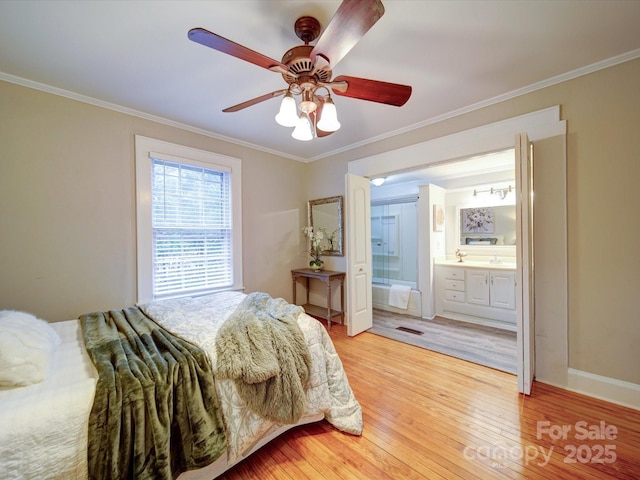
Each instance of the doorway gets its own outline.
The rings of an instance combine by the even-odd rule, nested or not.
[[[483,307],[464,302],[464,280],[451,287],[462,291],[438,291],[439,280],[429,281],[430,275],[419,273],[420,283],[413,283],[410,298],[424,298],[423,309],[416,312],[414,302],[401,308],[385,300],[390,297],[388,287],[381,285],[379,279],[387,280],[381,273],[388,269],[394,274],[391,283],[405,284],[399,276],[403,250],[398,244],[407,242],[407,238],[401,239],[399,225],[406,224],[399,208],[389,209],[385,207],[401,201],[395,194],[402,192],[404,201],[437,192],[437,200],[413,203],[411,219],[415,222],[418,205],[430,215],[423,216],[420,226],[403,233],[418,244],[412,249],[412,273],[437,263],[432,274],[441,277],[443,269],[455,268],[464,278],[466,265],[482,262],[483,272],[510,271],[511,287],[510,296],[515,300],[516,228],[515,154],[513,149],[454,160],[416,170],[387,175],[384,184],[371,187],[371,214],[373,286],[373,332],[395,339],[512,373],[517,373],[516,304]],[[492,222],[479,241],[476,235],[462,234],[460,212],[470,210],[492,211]],[[431,209],[431,203],[436,203],[445,216],[436,229]],[[454,292],[457,301],[449,302],[433,298]],[[466,263],[458,264],[455,260],[456,250],[464,250]],[[420,186],[425,181],[436,189]],[[493,265],[494,257],[501,265]],[[429,309],[429,305],[435,305],[435,311]],[[419,262],[417,252],[423,253]]]
[[[553,170],[560,182],[559,188],[566,192],[566,150],[562,148],[566,143],[566,122],[560,119],[560,107],[556,106],[419,143],[349,162],[346,193],[350,195],[349,183],[355,184],[358,178],[373,178],[390,173],[389,166],[393,165],[394,172],[416,169],[426,165],[435,166],[454,159],[467,158],[477,152],[487,152],[514,147],[514,138],[520,132],[527,131],[531,140],[539,141],[549,146],[546,171]],[[550,329],[558,334],[553,337],[543,337],[535,349],[545,352],[535,363],[539,371],[541,366],[545,377],[555,379],[560,377],[565,370],[558,371],[557,365],[567,366],[568,344],[566,331],[567,327],[566,200],[548,191],[555,200],[553,206],[545,205],[544,217],[554,224],[561,222],[548,236],[557,243],[544,240],[545,254],[537,256],[537,262],[546,276],[552,275],[562,281],[562,287],[545,292],[545,298],[536,311],[537,321],[543,329]],[[371,327],[371,314],[366,315],[362,309],[357,312],[359,321],[351,325],[355,313],[351,309],[362,305],[369,296],[363,295],[361,287],[351,292],[360,296],[347,298],[349,335],[354,335]],[[517,366],[523,370],[526,356],[531,380],[533,370],[533,335],[531,322],[526,326],[531,333],[527,342],[523,341],[519,353],[523,359]],[[347,252],[347,272],[357,276],[370,271],[370,266],[363,263],[356,264],[350,260]],[[369,185],[360,184],[361,191],[352,198],[351,204],[358,204],[361,208],[364,200],[368,200]],[[519,373],[519,391],[526,392],[526,388]],[[362,252],[371,247],[362,241],[361,248],[353,251]],[[361,233],[369,229],[369,225],[361,225]],[[526,310],[531,311],[533,307],[533,299]],[[562,258],[563,262],[559,265],[556,258]],[[364,209],[360,208],[359,212],[364,214]],[[358,223],[354,217],[352,224]],[[525,347],[529,351],[524,355]],[[353,275],[348,283],[354,280]]]

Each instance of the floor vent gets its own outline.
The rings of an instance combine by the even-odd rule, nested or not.
[[[396,329],[404,332],[411,333],[417,335],[423,335],[424,332],[410,328],[401,326],[400,327],[396,327]]]

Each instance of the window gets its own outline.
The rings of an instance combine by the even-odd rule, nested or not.
[[[240,198],[240,160],[136,135],[136,146],[138,257],[138,303],[156,299],[207,293],[212,291],[242,288]]]

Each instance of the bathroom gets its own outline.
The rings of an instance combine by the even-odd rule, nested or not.
[[[432,166],[424,170],[388,175],[382,185],[376,186],[377,179],[371,179],[371,235],[373,276],[372,295],[374,308],[387,311],[429,319],[443,313],[435,308],[441,305],[434,299],[437,265],[456,261],[456,251],[460,251],[467,266],[478,260],[494,262],[502,267],[515,266],[515,152],[511,149],[453,162]],[[486,206],[495,216],[496,228],[510,222],[505,232],[491,231],[491,235],[467,234],[461,233],[460,219],[466,208],[480,210]],[[472,312],[465,314],[450,313],[445,316],[486,325],[501,327],[502,323],[475,316]],[[426,203],[419,196],[432,196]],[[513,329],[512,325],[505,325],[505,329]]]

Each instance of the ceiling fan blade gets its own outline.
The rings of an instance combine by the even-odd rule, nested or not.
[[[287,89],[283,89],[281,90],[275,91],[261,96],[224,109],[223,112],[228,113],[232,112],[236,112],[243,109],[254,105],[272,98],[277,97],[283,95],[287,92]]]
[[[407,102],[411,95],[413,87],[404,85],[348,76],[337,76],[331,84],[334,93],[338,95],[380,103],[396,106],[402,106]]]
[[[268,69],[281,73],[288,73],[288,67],[280,62],[252,50],[207,30],[202,28],[194,28],[188,31],[188,38],[195,42],[259,66]]]
[[[384,14],[384,7],[380,0],[344,0],[341,4],[314,47],[310,55],[311,61],[315,63],[317,54],[329,62],[331,70],[347,54],[364,35]]]

